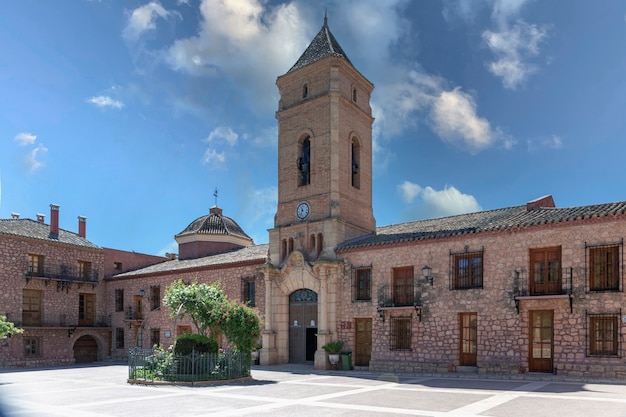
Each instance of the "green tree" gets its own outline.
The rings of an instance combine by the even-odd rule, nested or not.
[[[252,352],[260,336],[261,325],[260,320],[255,311],[249,307],[228,299],[218,282],[210,285],[197,283],[187,284],[178,279],[168,287],[165,292],[163,303],[170,308],[172,317],[175,317],[179,312],[181,317],[188,315],[200,334],[217,339],[218,335],[223,333],[236,350],[243,352]]]
[[[171,316],[174,317],[178,314],[181,318],[188,316],[200,335],[209,336],[209,329],[211,337],[216,338],[221,332],[220,326],[221,322],[219,318],[223,315],[223,310],[228,301],[224,293],[221,289],[218,283],[210,285],[194,283],[188,285],[181,280],[175,280],[166,290],[164,295],[163,302],[171,311]]]
[[[23,333],[23,329],[17,328],[14,325],[14,323],[7,321],[7,320],[6,316],[0,316],[0,339],[4,339],[13,334],[19,334]]]

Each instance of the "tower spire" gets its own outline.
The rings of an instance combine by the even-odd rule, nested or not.
[[[329,26],[328,25],[327,10],[328,9],[325,9],[324,24],[323,26],[325,27]]]

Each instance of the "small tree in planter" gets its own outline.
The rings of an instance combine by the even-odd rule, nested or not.
[[[337,365],[339,361],[339,355],[344,345],[344,341],[332,341],[325,344],[322,348],[329,354],[328,356],[329,362],[333,365]]]

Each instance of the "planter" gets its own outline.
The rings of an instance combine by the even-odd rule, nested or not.
[[[328,353],[328,358],[331,365],[336,365],[339,363],[339,359],[340,355],[337,353],[330,353],[329,355]]]
[[[256,350],[251,352],[251,357],[253,361],[255,361],[259,359],[259,354],[260,354],[258,350]]]

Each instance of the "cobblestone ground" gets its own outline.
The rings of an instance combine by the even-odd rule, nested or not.
[[[126,383],[127,367],[123,365],[28,370],[0,370],[0,395],[3,405],[2,417],[33,416],[39,417],[58,416],[103,417],[136,416],[198,417],[203,416],[360,416],[409,416],[458,417],[462,416],[525,417],[557,416],[580,417],[585,416],[626,417],[626,381],[585,382],[561,380],[555,377],[528,376],[524,379],[486,379],[435,375],[381,374],[358,371],[315,371],[310,367],[294,365],[254,368],[251,381],[202,387],[130,385]]]

